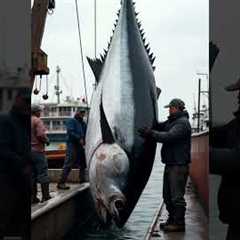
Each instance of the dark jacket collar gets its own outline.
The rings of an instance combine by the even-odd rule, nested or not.
[[[183,117],[187,117],[185,118],[189,119],[189,115],[187,111],[180,111],[178,112],[177,112],[169,116],[168,119],[169,121],[173,121],[173,120]]]

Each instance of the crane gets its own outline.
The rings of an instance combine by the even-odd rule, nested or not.
[[[32,46],[32,59],[31,80],[31,86],[33,86],[35,78],[35,76],[40,75],[38,76],[42,77],[42,75],[48,75],[49,73],[49,69],[47,65],[47,54],[42,50],[41,49],[41,45],[45,26],[47,14],[50,10],[51,13],[55,7],[55,0],[34,0],[33,7],[32,5],[31,22],[31,29],[32,33],[31,35],[32,43],[31,48]]]

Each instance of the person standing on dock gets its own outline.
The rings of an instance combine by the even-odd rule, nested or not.
[[[86,129],[87,127],[86,123],[84,122],[85,110],[80,110],[75,113],[75,114],[74,118],[70,119],[67,123],[67,141],[66,158],[64,164],[62,173],[59,181],[57,187],[58,189],[67,190],[71,188],[65,184],[65,183],[70,172],[74,164],[78,162],[80,170],[79,173],[80,183],[82,183],[86,181],[85,177],[85,173],[86,165],[84,148],[85,144]]]
[[[51,199],[51,197],[49,193],[49,186],[50,180],[48,174],[48,165],[47,160],[45,154],[45,144],[49,145],[49,140],[46,134],[46,129],[43,122],[40,118],[41,112],[42,110],[40,106],[36,105],[32,105],[31,112],[31,138],[32,160],[32,203],[37,203],[40,201],[37,197],[37,183],[41,183],[42,198],[41,202],[47,201],[47,200]]]
[[[164,231],[169,232],[185,231],[185,222],[186,202],[184,198],[186,185],[189,173],[189,164],[191,160],[191,126],[189,120],[189,115],[185,108],[185,103],[180,99],[174,99],[165,107],[169,109],[169,115],[168,120],[162,123],[159,123],[156,129],[143,128],[138,130],[141,137],[154,139],[157,142],[163,143],[161,151],[162,161],[165,165],[163,184],[163,197],[166,208],[169,214],[167,222],[161,224],[160,226]]]

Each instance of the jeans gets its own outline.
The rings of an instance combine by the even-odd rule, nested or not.
[[[76,145],[70,142],[68,142],[67,145],[66,154],[66,158],[64,162],[63,171],[60,182],[64,183],[66,180],[71,170],[75,164],[77,164],[81,171],[81,172],[85,170],[86,168],[86,164],[84,148],[80,145]]]
[[[48,173],[48,165],[47,160],[44,153],[32,151],[32,179],[34,183],[41,183],[39,184],[49,183],[50,181]]]
[[[189,167],[188,165],[185,165],[181,166],[165,166],[164,172],[163,187],[163,197],[166,208],[169,214],[169,220],[177,224],[184,224],[185,222],[186,202],[184,198],[186,185],[188,177],[189,171]]]

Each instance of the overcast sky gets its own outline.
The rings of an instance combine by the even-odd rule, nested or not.
[[[194,107],[193,100],[193,95],[197,100],[197,72],[208,73],[208,30],[209,26],[208,21],[208,0],[186,0],[182,1],[176,0],[136,0],[136,8],[139,13],[139,18],[146,33],[146,37],[156,58],[155,63],[156,67],[155,74],[157,85],[163,90],[159,100],[160,119],[166,118],[167,111],[163,109],[163,105],[167,104],[172,98],[177,97],[182,98],[186,103],[187,107],[191,113]],[[62,98],[67,95],[72,95],[76,97],[84,96],[84,87],[81,66],[80,50],[78,37],[75,4],[75,0],[56,0],[56,8],[54,14],[48,16],[43,39],[42,48],[48,55],[50,71],[49,79],[50,85],[50,101],[56,101],[56,97],[53,94],[53,87],[56,81],[56,66],[59,65],[62,70],[60,79],[61,87],[64,92]],[[100,54],[107,45],[112,31],[117,11],[120,7],[120,0],[97,0],[97,54]],[[84,56],[94,57],[94,0],[79,0],[79,7],[82,38]],[[85,62],[88,90],[89,99],[93,90],[94,77],[87,63]],[[203,88],[207,88],[207,81],[205,76],[203,76]],[[40,96],[33,99],[40,100]],[[207,98],[202,101],[207,103]]]

